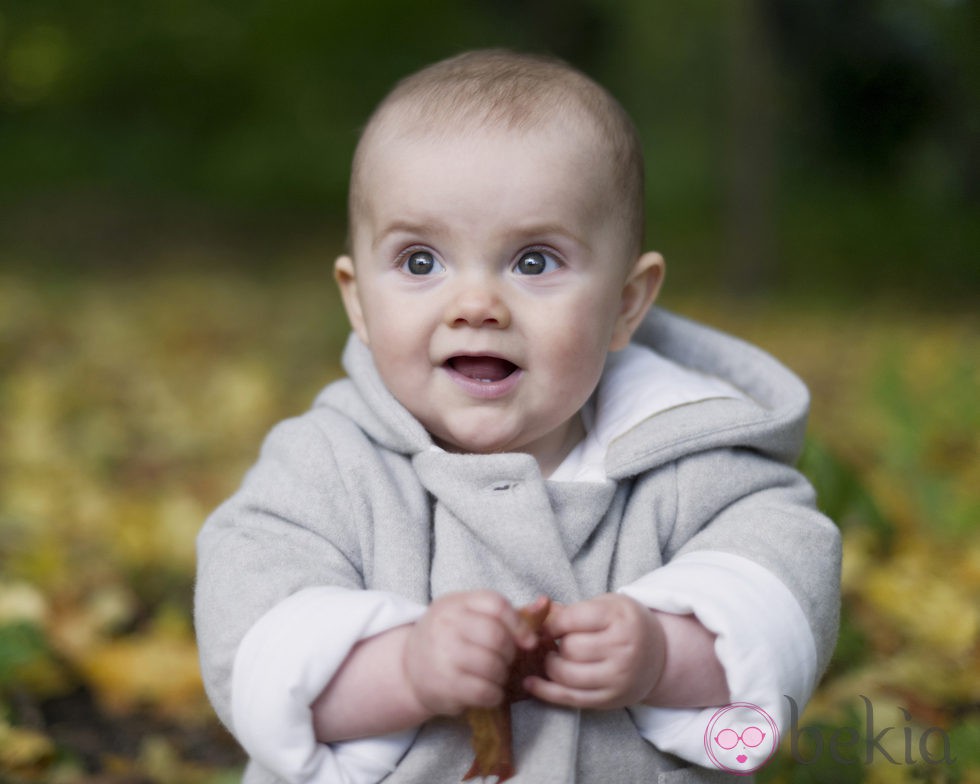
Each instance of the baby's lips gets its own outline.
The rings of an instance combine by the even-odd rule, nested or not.
[[[457,372],[469,378],[491,382],[502,380],[518,370],[518,366],[505,358],[489,355],[458,355],[449,358],[446,364]]]

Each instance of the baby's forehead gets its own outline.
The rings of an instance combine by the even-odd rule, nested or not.
[[[406,147],[417,145],[459,153],[460,148],[476,156],[485,141],[512,143],[523,146],[541,144],[564,151],[581,167],[588,167],[601,177],[601,169],[607,169],[614,180],[612,157],[606,153],[609,146],[603,142],[601,129],[585,112],[559,107],[551,113],[536,112],[512,117],[453,111],[451,107],[442,110],[426,109],[424,105],[396,104],[374,117],[363,135],[357,152],[351,184],[352,188],[370,187],[369,176],[378,160],[390,160],[394,150],[407,155]],[[563,143],[553,146],[548,143],[558,140]]]
[[[602,130],[596,117],[575,101],[561,100],[556,96],[550,101],[506,104],[496,103],[457,104],[451,101],[438,101],[408,98],[388,104],[371,121],[364,134],[365,140],[370,141],[375,135],[382,138],[394,136],[438,138],[493,134],[510,135],[516,139],[535,133],[559,131],[588,137],[589,144],[601,143]]]
[[[513,176],[508,189],[516,200],[525,192],[544,194],[548,187],[559,187],[574,201],[581,204],[584,214],[600,214],[620,200],[614,168],[586,129],[573,127],[569,122],[554,121],[517,127],[467,120],[457,123],[412,122],[410,118],[393,114],[389,121],[379,126],[366,142],[351,183],[351,230],[364,219],[372,219],[379,202],[385,203],[393,182],[428,182],[430,176],[438,179],[446,171],[467,172],[467,176],[455,179],[460,197],[467,199],[480,191],[483,180],[476,182],[470,178],[480,171],[493,182],[498,172]],[[554,172],[554,177],[527,179],[523,162],[533,166],[533,161],[548,161],[549,165],[537,172]],[[547,198],[549,204],[556,200]]]

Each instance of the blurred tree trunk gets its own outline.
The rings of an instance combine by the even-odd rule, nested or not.
[[[723,277],[729,291],[744,295],[762,292],[775,283],[777,261],[775,220],[776,162],[776,113],[775,58],[763,0],[730,0],[729,12],[728,132],[726,150],[727,176],[725,228],[725,247]]]

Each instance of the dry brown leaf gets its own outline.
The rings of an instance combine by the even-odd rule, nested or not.
[[[474,754],[473,764],[464,776],[463,781],[479,777],[497,776],[498,784],[512,777],[515,772],[513,756],[511,722],[511,704],[529,697],[523,686],[523,681],[529,675],[542,673],[546,654],[557,649],[555,641],[549,635],[540,633],[551,607],[550,600],[543,598],[518,611],[522,617],[534,631],[540,634],[538,645],[530,651],[519,650],[512,663],[503,701],[499,706],[492,708],[470,708],[463,714],[471,729]]]

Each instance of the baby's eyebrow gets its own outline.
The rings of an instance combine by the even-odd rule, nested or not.
[[[529,244],[555,237],[562,237],[574,243],[587,252],[591,250],[590,244],[581,236],[566,225],[556,222],[530,222],[513,226],[507,233],[512,242]],[[413,219],[399,218],[383,226],[377,234],[371,249],[375,250],[393,235],[404,235],[412,237],[438,240],[450,232],[449,228],[438,220],[426,219]]]
[[[531,223],[515,227],[513,233],[516,239],[526,239],[532,242],[535,237],[542,238],[560,236],[570,240],[585,250],[590,250],[590,245],[584,238],[564,225],[556,223]]]
[[[386,225],[379,231],[373,244],[373,249],[377,249],[380,244],[393,234],[403,234],[420,237],[439,237],[444,231],[444,227],[437,222],[424,220],[418,221],[399,219]]]

